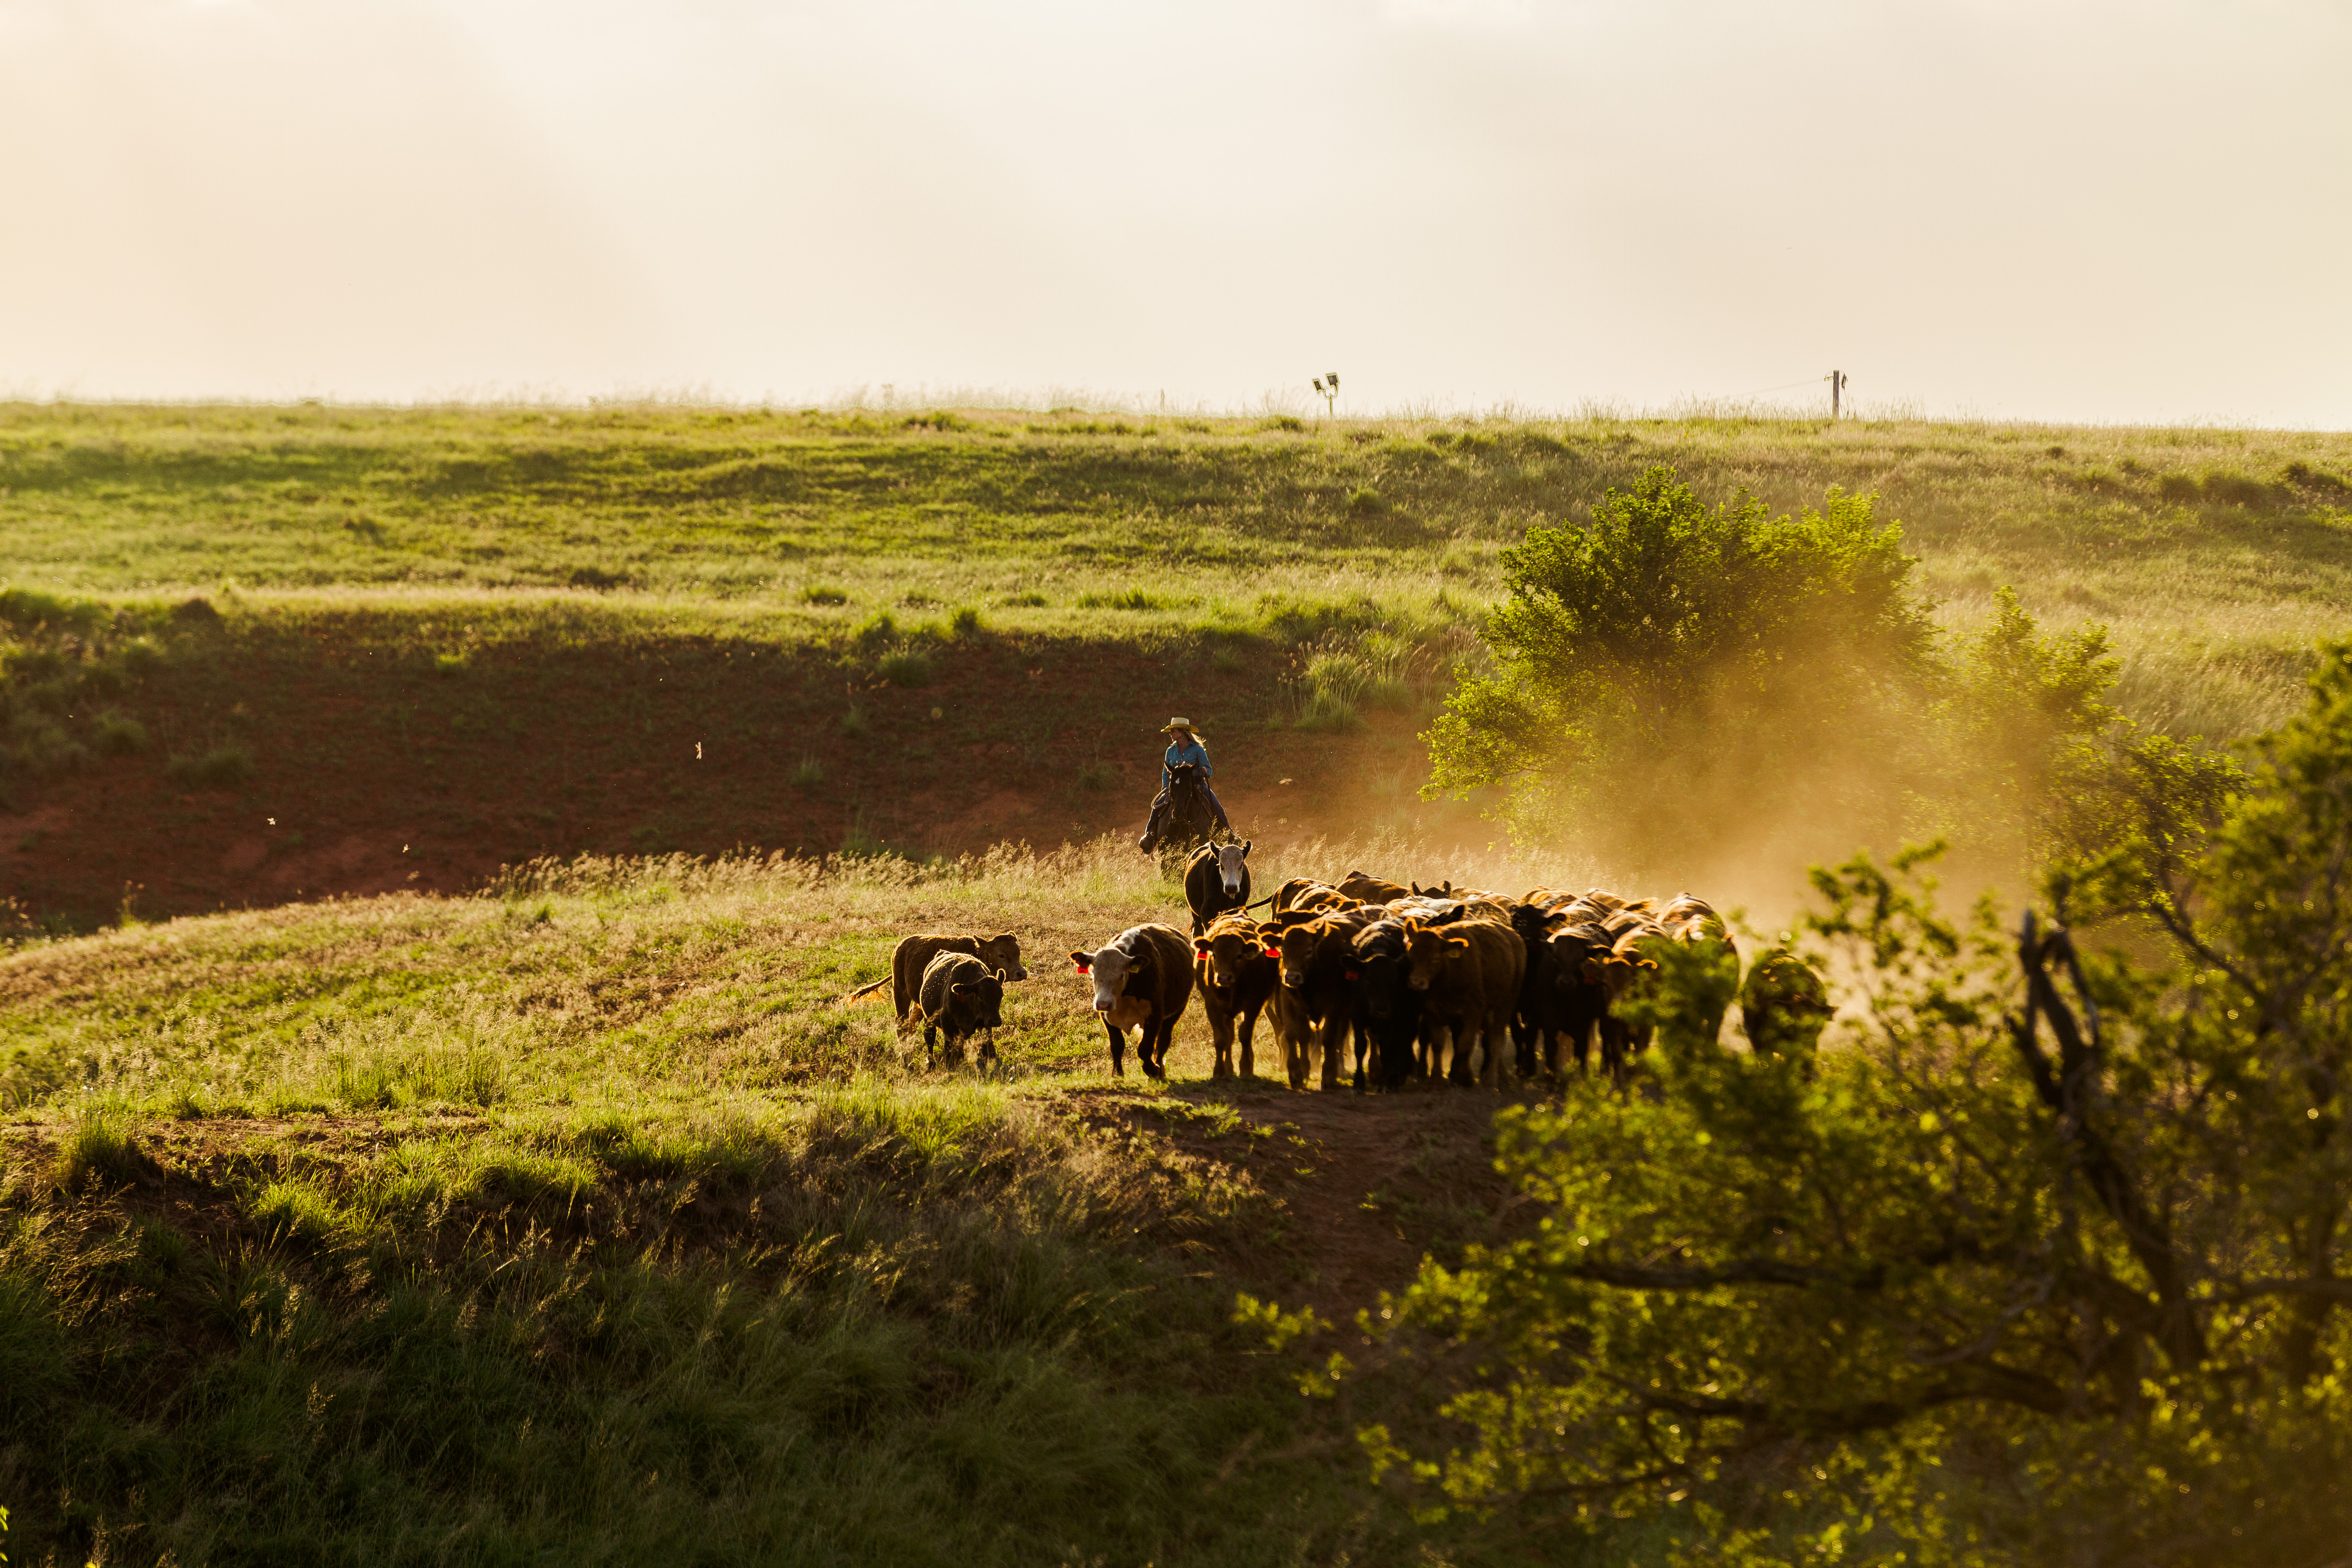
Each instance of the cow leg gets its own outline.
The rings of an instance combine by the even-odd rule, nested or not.
[[[1147,1020],[1143,1026],[1138,1048],[1139,1058],[1148,1077],[1154,1079],[1165,1079],[1164,1056],[1173,1031],[1174,1019],[1161,1019],[1156,1015]]]
[[[1123,1065],[1126,1045],[1126,1037],[1123,1030],[1109,1022],[1106,1016],[1105,1026],[1109,1043],[1113,1073],[1115,1077],[1123,1076]]]
[[[932,1070],[936,1068],[936,1053],[937,1032],[935,1024],[927,1021],[924,1027],[924,1040],[926,1050],[926,1071]]]
[[[1242,1015],[1238,1022],[1239,1049],[1238,1074],[1244,1079],[1254,1079],[1254,1036],[1258,1017],[1256,1010],[1248,1010]]]
[[[1448,1074],[1449,1081],[1460,1087],[1475,1087],[1478,1080],[1472,1063],[1476,1037],[1466,1017],[1448,1024],[1447,1030],[1452,1044],[1451,1063]]]
[[[1214,1056],[1213,1067],[1213,1079],[1219,1080],[1229,1079],[1233,1072],[1233,1052],[1234,1031],[1234,1020],[1231,1015],[1220,1016],[1213,1013],[1209,1016]]]

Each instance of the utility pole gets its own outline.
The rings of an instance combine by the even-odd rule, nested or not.
[[[1843,372],[1833,370],[1830,374],[1829,378],[1832,387],[1832,415],[1833,422],[1840,416],[1841,394],[1848,379]]]
[[[1339,390],[1339,379],[1336,372],[1329,372],[1324,376],[1315,378],[1313,384],[1315,392],[1323,396],[1327,403],[1327,418],[1335,416],[1336,397]]]

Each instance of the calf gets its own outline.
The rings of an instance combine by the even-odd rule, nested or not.
[[[1351,941],[1357,932],[1382,917],[1383,910],[1358,906],[1316,912],[1292,910],[1257,928],[1270,952],[1278,961],[1280,984],[1275,994],[1275,1022],[1285,1050],[1286,1073],[1292,1089],[1304,1089],[1318,1046],[1322,1055],[1321,1087],[1328,1090],[1338,1089],[1342,1048],[1352,1019],[1349,970]]]
[[[911,935],[901,939],[893,953],[892,975],[851,991],[844,1001],[856,1002],[877,994],[886,984],[892,988],[894,1010],[901,1034],[911,1026],[923,977],[932,959],[943,952],[973,955],[989,971],[1002,971],[1007,981],[1023,981],[1028,977],[1021,959],[1017,936],[1006,931],[992,937],[939,934]]]
[[[1094,983],[1094,1008],[1103,1022],[1108,1038],[1114,1075],[1122,1076],[1128,1028],[1140,1028],[1136,1055],[1148,1077],[1164,1079],[1164,1058],[1177,1021],[1189,1000],[1193,984],[1192,953],[1185,935],[1168,926],[1155,923],[1130,928],[1094,952],[1073,951],[1069,956],[1078,973],[1089,975]]]
[[[1434,1077],[1439,1055],[1449,1038],[1454,1048],[1450,1079],[1465,1084],[1475,1082],[1471,1065],[1475,1049],[1485,1047],[1483,1082],[1489,1089],[1504,1088],[1501,1062],[1526,970],[1526,944],[1509,925],[1481,914],[1465,913],[1465,918],[1426,921],[1409,916],[1404,921],[1407,984],[1423,994],[1423,1035]]]
[[[1227,911],[1243,910],[1249,901],[1252,881],[1245,861],[1252,843],[1246,843],[1203,846],[1195,851],[1186,868],[1182,885],[1192,914],[1192,934],[1198,939],[1214,920]]]
[[[1238,1033],[1240,1076],[1254,1078],[1254,1033],[1260,1014],[1272,997],[1279,983],[1278,962],[1268,952],[1255,923],[1236,910],[1219,916],[1194,942],[1194,981],[1211,1031],[1215,1056],[1212,1077],[1223,1079],[1234,1071],[1234,1050]]]
[[[983,1068],[997,1061],[992,1035],[1002,1026],[1001,1008],[1006,972],[988,970],[979,958],[966,953],[949,952],[937,954],[923,972],[913,1015],[923,1026],[927,1067],[934,1065],[937,1037],[944,1032],[950,1066],[961,1065],[965,1041],[976,1033],[982,1037],[981,1061]]]

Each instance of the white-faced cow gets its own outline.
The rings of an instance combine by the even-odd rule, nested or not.
[[[1193,948],[1185,935],[1168,926],[1155,923],[1131,927],[1095,952],[1073,951],[1069,956],[1076,969],[1094,981],[1094,1009],[1103,1022],[1109,1041],[1114,1075],[1122,1075],[1128,1028],[1140,1028],[1136,1054],[1148,1077],[1164,1078],[1164,1058],[1177,1022],[1189,1000],[1193,984]]]
[[[1192,916],[1192,934],[1196,938],[1205,934],[1210,923],[1227,911],[1243,910],[1249,901],[1252,883],[1245,859],[1253,845],[1246,841],[1236,844],[1204,845],[1196,850],[1188,864],[1182,884]]]

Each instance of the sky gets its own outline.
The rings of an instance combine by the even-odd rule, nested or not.
[[[2352,426],[2352,0],[0,0],[0,395],[384,401],[657,396],[755,402],[1102,401],[1234,410],[1308,406],[1312,374],[1340,372],[1340,414],[1824,404],[1833,367],[1863,411],[1979,418]]]

